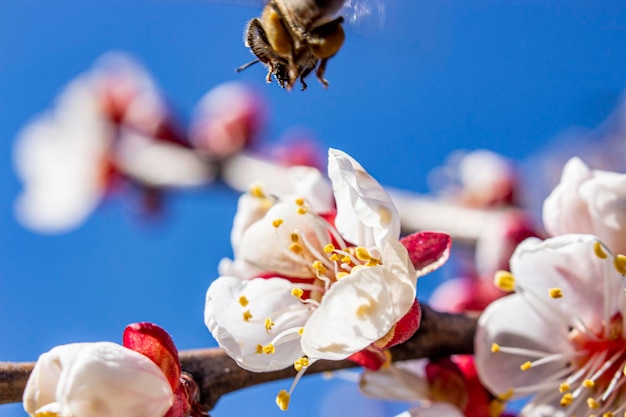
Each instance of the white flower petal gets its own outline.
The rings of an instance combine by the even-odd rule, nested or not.
[[[594,253],[594,245],[598,238],[590,235],[564,235],[542,241],[535,239],[528,239],[518,246],[511,260],[511,271],[521,285],[530,289],[552,307],[561,310],[565,316],[580,317],[588,327],[597,329],[601,326],[605,302],[611,303],[610,310],[616,312],[616,307],[613,302],[615,298],[606,295],[621,293],[623,284],[622,277],[613,267],[611,259],[600,259]],[[561,288],[564,297],[556,300],[549,298],[549,288]]]
[[[89,345],[76,358],[68,372],[63,374],[59,384],[58,393],[62,402],[74,417],[146,417],[163,416],[173,403],[173,393],[170,385],[160,368],[148,358],[136,352],[113,343],[101,342]]]
[[[305,260],[288,249],[292,242],[291,234],[297,231],[301,232],[316,251],[323,254],[323,245],[328,242],[320,242],[316,233],[319,228],[313,216],[306,214],[297,214],[298,207],[294,201],[286,201],[274,205],[267,213],[264,218],[251,225],[243,234],[239,250],[242,258],[261,269],[293,277],[311,277],[310,261]],[[273,220],[281,219],[283,223],[278,227],[273,226]],[[330,239],[327,234],[326,238]]]
[[[505,393],[511,388],[533,385],[539,383],[565,367],[568,358],[531,368],[526,371],[521,371],[520,366],[527,361],[531,361],[537,358],[526,355],[491,351],[492,344],[551,353],[568,352],[573,351],[565,334],[568,330],[568,322],[561,322],[559,328],[552,327],[547,324],[545,318],[539,315],[529,305],[521,294],[513,294],[493,302],[484,312],[480,318],[475,340],[475,359],[480,378],[484,385],[493,392],[497,394]]]
[[[580,186],[580,196],[587,205],[593,228],[593,234],[597,236],[615,253],[626,253],[626,175],[604,171],[594,171],[594,176]]]
[[[586,204],[581,198],[579,192],[579,187],[593,175],[584,162],[578,158],[572,158],[564,166],[560,182],[546,199],[543,205],[543,221],[545,229],[553,236],[571,233],[593,233],[592,222]]]
[[[45,405],[53,403],[58,404],[54,407],[59,407],[56,397],[57,388],[62,372],[67,370],[78,353],[88,345],[87,343],[76,343],[56,347],[40,356],[33,369],[29,378],[23,394],[23,404],[25,411],[32,415],[39,409]]]
[[[292,196],[295,198],[300,197],[306,199],[312,210],[317,213],[325,213],[334,210],[334,200],[333,191],[330,182],[322,172],[315,168],[303,166],[295,166],[288,169],[288,182],[292,184],[293,189],[285,194],[285,196]]]
[[[392,363],[389,367],[381,369],[377,371],[364,370],[359,383],[359,388],[365,395],[376,398],[411,402],[431,399],[429,384],[427,379],[426,372],[427,359]]]
[[[205,311],[205,323],[222,349],[242,367],[251,371],[259,372],[283,369],[291,365],[303,355],[300,345],[300,335],[296,333],[305,323],[309,315],[309,308],[290,293],[297,286],[284,279],[275,278],[269,279],[254,279],[245,281],[232,277],[221,277],[212,283],[207,292]],[[274,354],[257,353],[257,345],[265,346],[274,343],[275,349]],[[270,331],[264,327],[265,318],[269,318],[275,323]],[[290,335],[274,340],[279,333],[292,331]],[[243,314],[248,310],[252,316],[248,321],[244,321]],[[243,307],[240,303],[240,299],[243,295],[249,303]]]
[[[302,339],[303,350],[310,358],[336,360],[343,359],[363,349],[385,335],[396,322],[402,318],[413,304],[415,297],[416,274],[409,260],[406,251],[398,241],[390,241],[384,248],[382,266],[362,267],[358,268],[334,284],[324,296],[320,307],[315,310],[306,324]]]
[[[406,412],[400,414],[395,417],[465,417],[464,413],[456,407],[450,404],[440,402],[436,402],[426,406],[420,407],[415,407]]]
[[[395,239],[399,238],[400,230],[400,219],[396,208],[391,199],[378,182],[374,179],[353,159],[345,153],[335,149],[329,149],[328,174],[332,182],[337,208],[336,226],[340,233],[349,241],[366,247],[379,246],[389,237]]]
[[[104,342],[60,346],[43,355],[38,362],[40,370],[34,373],[37,382],[29,383],[25,392],[25,408],[31,415],[44,410],[59,409],[61,414],[76,417],[162,417],[172,405],[174,399],[171,387],[161,369],[148,358],[136,352],[113,343]],[[44,398],[49,399],[48,391],[51,383],[58,376],[54,402],[42,405]],[[45,395],[36,392],[42,382],[46,390]],[[47,376],[45,375],[50,367],[53,371]],[[40,409],[31,409],[40,405]]]

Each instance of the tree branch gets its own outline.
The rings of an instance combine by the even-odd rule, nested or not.
[[[293,368],[268,373],[255,373],[242,369],[229,357],[219,349],[188,350],[180,352],[181,368],[193,377],[199,388],[201,405],[211,410],[222,395],[247,387],[277,380],[294,377],[296,373]],[[437,312],[422,303],[422,322],[419,330],[412,338],[403,344],[391,349],[393,359],[397,361],[430,357],[448,356],[452,354],[466,354],[473,353],[473,340],[476,328],[477,319],[464,315]],[[0,404],[19,402],[34,363],[20,363],[0,362]],[[318,361],[307,370],[307,374],[338,370],[356,366],[352,361],[344,360],[342,361]]]

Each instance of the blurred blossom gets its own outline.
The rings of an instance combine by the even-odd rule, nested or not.
[[[543,209],[543,219],[546,230],[554,236],[570,233],[585,233],[597,235],[614,253],[626,253],[626,175],[610,171],[592,170],[579,158],[572,158],[564,167],[560,182],[544,202]]]
[[[277,142],[269,144],[268,149],[263,153],[268,155],[269,159],[280,165],[287,166],[308,166],[322,169],[326,166],[323,156],[323,152],[320,145],[315,139],[312,133],[305,129],[299,128],[292,128],[283,134]]]
[[[405,340],[412,335],[419,325],[420,312],[415,295],[417,277],[435,269],[447,259],[450,242],[447,234],[425,233],[399,240],[400,226],[395,207],[382,187],[355,161],[344,152],[330,149],[328,170],[337,209],[329,212],[315,211],[328,208],[327,203],[319,205],[296,193],[280,199],[271,191],[255,185],[242,199],[235,223],[233,239],[236,256],[261,271],[252,276],[223,275],[212,283],[207,292],[205,312],[205,323],[222,348],[243,368],[259,373],[294,366],[299,372],[290,390],[279,392],[277,403],[281,409],[287,409],[292,391],[307,367],[318,359],[338,360],[348,358],[368,367],[378,368],[388,360],[383,350]]]
[[[126,183],[137,185],[146,192],[153,192],[161,187],[177,187],[198,186],[211,180],[214,169],[188,148],[180,136],[161,95],[145,71],[126,55],[109,54],[100,59],[90,71],[77,77],[64,88],[52,109],[37,117],[18,134],[14,152],[14,164],[24,188],[16,203],[16,215],[24,225],[37,231],[51,233],[67,231],[81,224],[108,193]]]
[[[414,407],[399,416],[431,416],[494,417],[500,416],[504,409],[504,404],[492,396],[480,382],[476,373],[472,355],[461,355],[450,358],[430,359],[421,359],[394,363],[379,371],[364,370],[359,385],[363,394],[376,398],[417,403]]]
[[[493,301],[507,294],[493,285],[493,276],[498,270],[509,269],[509,261],[519,243],[529,237],[539,236],[535,225],[529,214],[524,211],[516,209],[510,209],[498,216],[494,216],[487,224],[485,229],[480,234],[476,243],[472,267],[463,269],[460,277],[444,282],[435,289],[429,300],[430,306],[439,310],[451,312],[466,312],[470,311],[479,312],[483,310]]]
[[[288,172],[290,168],[300,166],[320,169],[325,168],[326,163],[322,157],[323,153],[319,145],[308,131],[298,128],[289,129],[277,142],[264,143],[252,150],[234,155],[223,162],[221,172],[222,179],[231,187],[240,191],[245,191],[251,182],[261,182],[267,185],[271,190],[283,190],[290,187],[288,183],[286,188],[283,184],[283,177],[289,176]]]
[[[437,403],[433,403],[426,406],[413,408],[396,416],[397,417],[464,417],[464,414],[456,407],[450,404],[438,402]]]
[[[443,198],[452,200],[464,206],[486,208],[512,204],[514,201],[518,178],[512,161],[496,153],[485,150],[476,150],[469,152],[457,152],[451,155],[444,166],[433,170],[430,176],[431,185]]]
[[[475,341],[476,366],[482,382],[503,401],[516,398],[533,396],[521,412],[521,416],[622,416],[626,410],[626,378],[623,373],[626,362],[626,350],[624,313],[626,308],[623,285],[626,268],[626,258],[620,255],[614,257],[606,246],[593,235],[563,235],[542,241],[533,237],[520,244],[511,260],[511,273],[501,271],[495,279],[501,289],[515,292],[491,304],[481,316]]]
[[[267,109],[267,104],[259,94],[253,88],[242,83],[233,82],[222,84],[208,92],[200,101],[193,114],[189,134],[190,139],[194,146],[202,150],[212,157],[221,159],[236,153],[251,146],[265,122]]]

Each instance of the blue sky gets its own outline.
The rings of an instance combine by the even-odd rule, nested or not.
[[[117,199],[108,202],[78,230],[61,236],[41,236],[22,228],[14,219],[12,205],[20,187],[12,168],[11,155],[15,134],[31,117],[45,109],[66,82],[89,68],[98,56],[113,49],[132,53],[147,67],[184,120],[202,94],[224,81],[245,80],[262,92],[270,105],[271,123],[264,133],[267,141],[294,127],[308,128],[323,145],[347,150],[382,183],[425,193],[427,173],[456,149],[488,148],[520,161],[539,151],[547,141],[574,125],[593,129],[614,109],[626,84],[626,4],[622,1],[604,1],[601,7],[590,1],[443,1],[388,0],[390,15],[383,30],[363,28],[349,29],[345,46],[327,67],[328,91],[311,78],[308,92],[288,92],[264,83],[264,70],[255,66],[238,75],[233,69],[252,58],[241,42],[244,25],[259,9],[229,6],[228,1],[178,0],[0,0],[0,306],[0,361],[30,361],[54,345],[78,341],[119,340],[127,322],[154,321],[169,330],[180,349],[215,346],[202,321],[204,294],[222,257],[230,255],[229,229],[238,196],[220,186],[173,196],[161,223],[143,221],[133,214],[132,201]],[[363,407],[364,415],[392,415],[399,407],[350,399],[359,397],[352,383],[305,380],[296,392],[289,415],[300,416],[359,414],[344,407]],[[282,415],[273,404],[276,390],[288,386],[286,382],[224,398],[214,415]],[[19,406],[0,406],[0,417],[25,415]],[[420,293],[425,294],[434,284],[423,278]]]

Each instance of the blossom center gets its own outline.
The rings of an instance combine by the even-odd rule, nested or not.
[[[289,241],[280,243],[286,254],[296,263],[304,265],[309,269],[311,282],[314,288],[306,288],[300,296],[301,300],[311,300],[319,302],[324,294],[332,284],[345,277],[360,267],[368,267],[382,265],[380,250],[376,247],[368,248],[351,245],[344,240],[332,223],[327,218],[312,211],[305,198],[295,198],[296,214],[311,217],[307,223],[311,230],[304,231],[299,229],[281,230],[287,227],[283,218],[272,219],[272,224],[278,233],[288,233]],[[289,277],[283,277],[293,282],[299,281]]]

